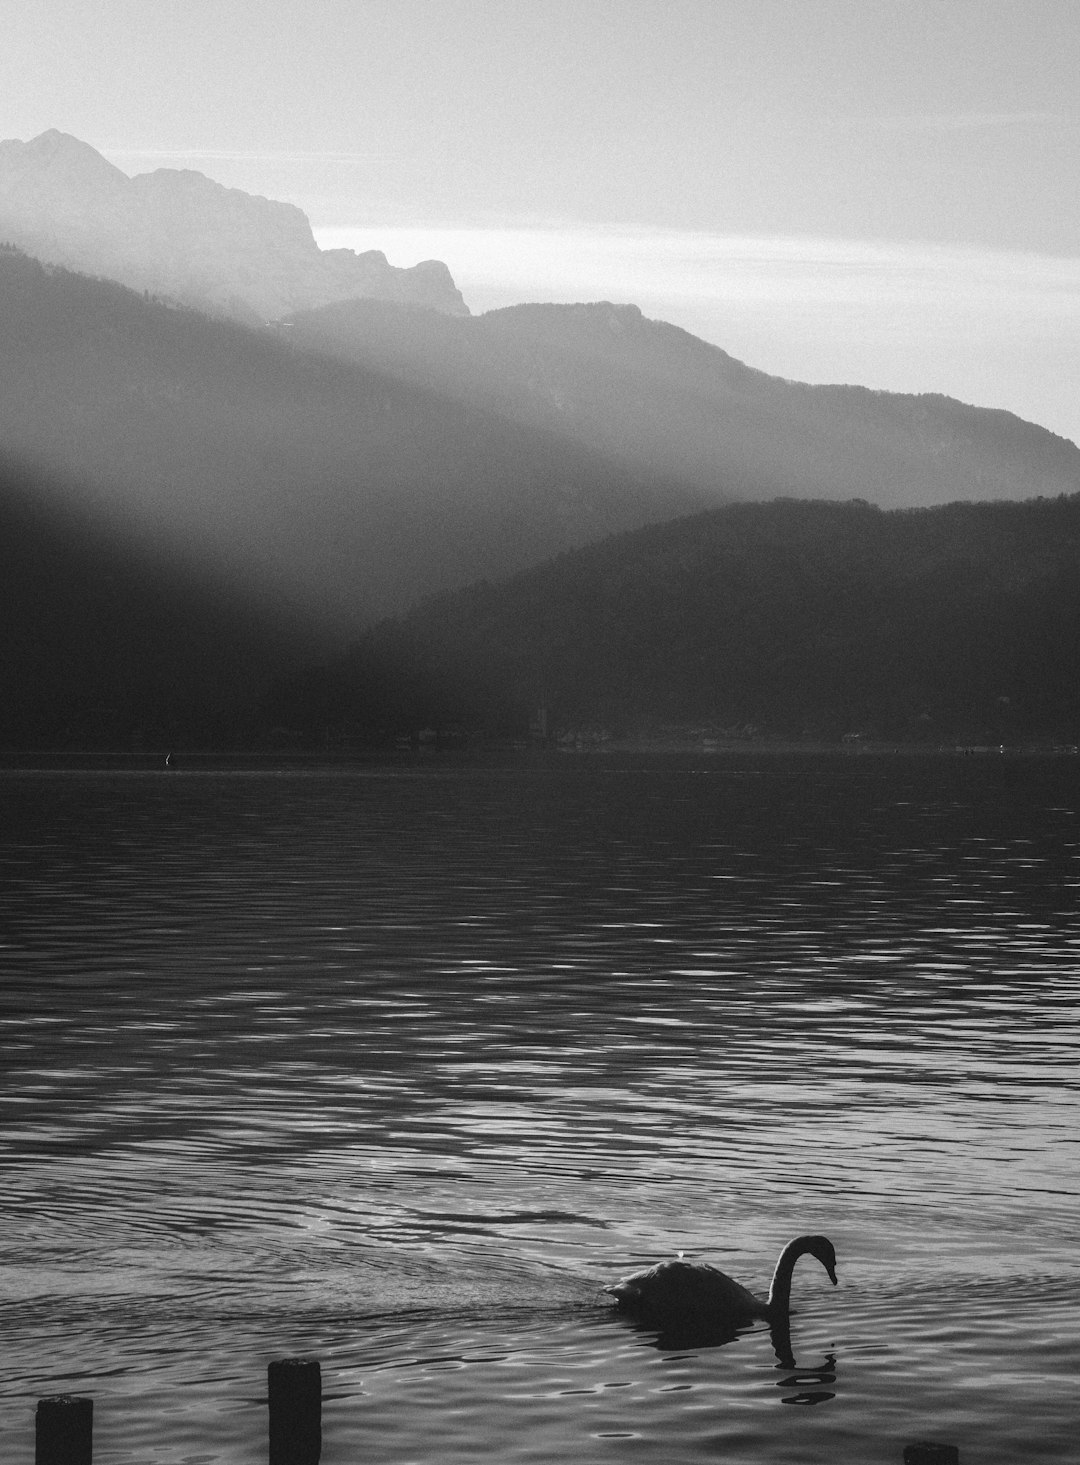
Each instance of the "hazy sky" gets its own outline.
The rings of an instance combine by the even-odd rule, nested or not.
[[[0,136],[28,138],[51,126],[76,134],[131,173],[159,166],[194,166],[223,182],[301,204],[323,242],[384,247],[394,263],[445,257],[474,309],[521,299],[630,298],[765,369],[811,380],[850,380],[907,390],[937,390],[1012,409],[1080,439],[1080,0],[241,0],[0,0]]]

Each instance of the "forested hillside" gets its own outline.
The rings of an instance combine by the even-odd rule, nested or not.
[[[1080,721],[1080,496],[1024,503],[960,504],[925,510],[882,512],[864,503],[793,502],[736,505],[614,538],[561,557],[500,585],[481,585],[430,601],[405,618],[377,626],[348,656],[299,680],[282,681],[264,705],[263,718],[316,735],[320,727],[379,737],[421,723],[523,730],[546,707],[548,731],[628,733],[672,728],[836,738],[850,732],[923,741],[1077,739]]]

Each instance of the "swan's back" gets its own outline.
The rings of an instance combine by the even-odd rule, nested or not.
[[[766,1305],[726,1274],[705,1263],[692,1263],[679,1259],[666,1261],[624,1277],[604,1290],[615,1297],[620,1308],[646,1318],[723,1318],[735,1321],[769,1316]]]

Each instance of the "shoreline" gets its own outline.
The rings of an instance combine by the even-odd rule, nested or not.
[[[406,769],[436,766],[524,767],[571,762],[594,763],[618,759],[703,760],[706,764],[803,757],[851,762],[884,758],[994,761],[999,759],[1053,761],[1080,756],[1080,748],[1073,744],[988,745],[962,742],[934,744],[865,740],[857,744],[778,738],[713,741],[641,738],[580,745],[479,743],[468,747],[441,748],[431,747],[301,751],[205,749],[149,751],[76,749],[0,750],[0,772],[210,772],[300,772],[382,767]]]

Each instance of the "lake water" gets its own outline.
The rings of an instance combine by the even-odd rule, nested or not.
[[[302,772],[0,773],[0,1458],[32,1460],[34,1400],[65,1389],[95,1397],[95,1465],[189,1465],[266,1459],[265,1364],[301,1352],[323,1363],[325,1465],[379,1462],[899,1462],[904,1444],[922,1438],[958,1444],[963,1465],[1074,1460],[1080,1386],[1080,1032],[1080,763],[1075,759],[747,756],[657,760],[565,757],[493,769],[440,763]],[[796,1270],[791,1360],[778,1357],[764,1323],[729,1341],[658,1337],[611,1313],[599,1288],[628,1269],[685,1250],[763,1291],[783,1242],[809,1230],[829,1234],[839,1254],[837,1289],[811,1259]]]

